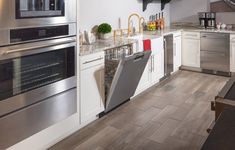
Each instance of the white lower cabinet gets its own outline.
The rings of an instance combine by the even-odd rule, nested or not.
[[[155,66],[154,71],[156,71],[156,79],[158,83],[160,79],[164,77],[164,51],[163,49],[159,51],[154,58],[154,60]]]
[[[104,111],[104,53],[101,53],[97,54],[93,54],[79,58],[81,59],[81,63],[80,63],[82,70],[81,68],[80,81],[80,112],[81,124],[85,123],[96,117],[100,112]]]
[[[231,72],[235,72],[235,34],[231,34],[230,37],[230,70]]]
[[[200,33],[198,32],[183,32],[183,40],[182,57],[182,65],[184,66],[191,67],[195,67],[200,68]]]
[[[139,82],[135,95],[137,95],[139,94],[151,86],[160,81],[158,80],[164,76],[164,56],[163,43],[163,39],[161,36],[160,38],[152,39],[151,41],[152,53],[147,64],[145,69]]]
[[[152,84],[156,84],[164,75],[164,46],[163,37],[159,37],[161,38],[153,39],[152,42],[153,57],[152,62],[153,60],[152,65],[152,72],[151,76],[152,80]]]
[[[174,32],[173,45],[173,60],[174,68],[174,72],[178,71],[181,65],[182,65],[182,60],[181,62],[182,56],[181,58],[182,52],[182,39],[181,32],[176,32],[175,34]]]

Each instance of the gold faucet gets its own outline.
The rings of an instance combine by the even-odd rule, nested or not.
[[[143,17],[142,16],[139,20],[139,24],[140,28],[139,29],[140,31],[138,32],[143,33],[144,28],[143,30],[143,24],[141,24],[145,22],[145,18]],[[141,23],[141,21],[142,21],[142,22]]]
[[[131,26],[131,18],[135,16],[138,18],[139,22],[139,33],[142,33],[142,28],[143,30],[141,23],[142,20],[145,21],[145,19],[136,13],[134,13],[130,15],[128,19],[128,36],[130,36],[132,31]]]

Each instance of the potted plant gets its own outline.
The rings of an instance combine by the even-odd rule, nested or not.
[[[112,29],[111,25],[110,25],[107,23],[103,23],[99,25],[98,28],[98,32],[101,40],[102,39],[109,39],[107,38],[111,37],[111,33]]]

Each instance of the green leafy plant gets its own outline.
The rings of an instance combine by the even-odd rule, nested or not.
[[[111,24],[110,26],[108,23],[103,23],[99,25],[98,28],[98,33],[107,34],[105,33],[110,33],[112,30]]]

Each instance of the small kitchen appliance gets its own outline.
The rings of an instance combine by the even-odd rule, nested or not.
[[[200,27],[203,28],[216,28],[216,13],[212,12],[200,12],[199,14],[198,12]]]

